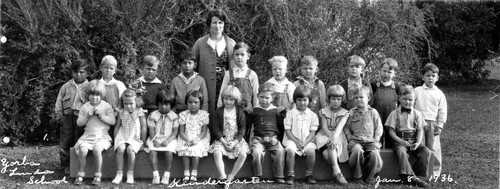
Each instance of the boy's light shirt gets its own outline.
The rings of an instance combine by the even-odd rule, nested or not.
[[[76,86],[76,92],[74,100],[72,104],[72,109],[75,110],[80,110],[84,103],[78,99],[82,98],[80,96],[80,91],[81,91],[83,87],[87,86],[89,82],[86,80],[83,82],[79,84],[75,84],[77,83],[73,80],[75,79],[71,79],[71,83]]]
[[[391,112],[386,121],[384,125],[388,127],[390,127],[394,129],[399,125],[399,130],[402,131],[413,131],[416,129],[423,128],[426,124],[424,119],[422,115],[419,111],[412,108],[410,113],[404,112],[401,111],[401,106],[395,110]],[[399,114],[399,123],[397,123],[397,114]],[[418,125],[413,125],[416,123]]]
[[[252,105],[254,105],[258,104],[258,100],[257,97],[259,85],[258,83],[258,79],[256,74],[253,70],[248,77],[249,80],[251,84],[253,93],[252,101]],[[221,107],[223,104],[221,97],[224,88],[229,84],[230,78],[229,70],[225,73],[221,87],[220,93],[218,96],[217,107]],[[246,74],[249,69],[247,65],[246,65],[241,68],[237,66],[236,65],[233,69],[232,67],[233,73],[233,77],[236,78],[245,78]]]
[[[153,81],[149,82],[147,82],[144,78],[144,76],[140,76],[142,77],[138,78],[139,81],[146,83],[161,83],[159,84],[163,83],[156,77]]]
[[[352,81],[349,77],[348,80],[348,88],[351,89],[351,87],[356,87],[358,88],[362,86],[362,79],[360,76],[359,79],[356,81]],[[382,82],[381,80],[380,82]]]
[[[299,76],[295,79],[304,81],[305,84],[310,85],[312,86],[316,80],[319,80],[315,75],[313,79],[312,78],[313,83],[309,83],[303,76]],[[298,85],[295,86],[298,87]]]
[[[444,124],[447,120],[447,102],[444,94],[435,84],[433,88],[426,87],[428,86],[424,84],[421,86],[415,88],[415,96],[416,98],[414,107],[422,114],[425,120],[437,121],[437,127],[443,128]]]
[[[105,81],[104,78],[99,79],[106,85],[116,85],[118,89],[119,94],[119,98],[120,98],[123,92],[127,89],[123,82],[116,80],[113,76],[112,79],[108,82]]]
[[[266,108],[261,107],[260,104],[256,106],[253,108],[258,108],[266,110],[276,109],[278,107],[276,107],[272,104],[271,104]]]
[[[287,112],[284,122],[284,129],[290,129],[293,135],[298,139],[303,142],[304,142],[309,135],[311,130],[317,131],[319,124],[319,120],[317,115],[308,108],[306,108],[306,110],[302,112],[294,108]],[[285,135],[284,139],[283,140],[284,143],[289,140],[292,140]]]
[[[210,39],[212,38],[208,37],[207,43],[211,48],[216,50],[218,56],[220,56],[223,52],[226,47],[225,37],[222,37],[220,41],[216,42]]]
[[[286,87],[287,89],[287,91],[290,103],[291,102],[293,102],[293,93],[296,87],[293,83],[289,81],[286,77],[280,82],[275,79],[275,77],[273,77],[266,82],[269,82],[275,86],[276,92],[281,92],[279,93],[285,92]],[[288,86],[288,87],[286,86],[287,84]]]
[[[187,78],[186,78],[182,72],[179,74],[180,79],[186,84],[188,84],[195,79],[195,78],[198,74],[197,72],[193,72],[193,75],[191,77]]]

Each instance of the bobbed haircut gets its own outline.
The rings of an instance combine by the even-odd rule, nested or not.
[[[176,101],[175,97],[173,93],[167,90],[164,89],[157,93],[156,100],[157,105],[160,105],[160,103],[165,104],[171,105],[169,106],[174,109]]]
[[[124,98],[134,98],[136,103],[136,107],[142,107],[143,103],[144,104],[142,100],[139,98],[137,98],[137,95],[135,91],[131,89],[126,89],[122,94],[121,96],[122,102]]]
[[[269,82],[267,82],[263,83],[263,84],[259,86],[258,92],[259,94],[265,92],[271,92],[273,96],[276,89],[276,88],[273,84]]]
[[[385,58],[382,63],[380,67],[382,67],[386,64],[388,65],[390,70],[399,71],[398,63],[395,59],[391,58]]]
[[[105,83],[99,80],[95,79],[95,80],[90,81],[88,87],[86,91],[87,95],[88,96],[93,95],[97,95],[101,96],[101,98],[105,96],[106,94]]]
[[[111,55],[107,55],[103,57],[101,61],[100,67],[104,66],[105,65],[110,65],[116,67],[117,67],[118,63],[116,59]]]
[[[304,85],[300,85],[302,86],[298,86],[294,91],[293,96],[293,101],[296,102],[297,98],[308,98],[310,102],[312,99],[312,88],[308,86]]]
[[[207,14],[206,21],[206,25],[209,26],[211,25],[212,18],[215,17],[219,18],[222,21],[226,24],[227,22],[227,15],[223,10],[219,9],[215,9],[211,11]]]
[[[71,62],[70,68],[72,72],[76,72],[77,71],[81,68],[83,68],[86,72],[89,65],[88,60],[86,59],[78,59],[76,60]]]
[[[403,96],[409,94],[415,94],[415,89],[410,85],[405,85],[401,87],[399,92],[400,96]]]
[[[241,103],[241,93],[239,89],[236,86],[232,85],[227,85],[223,90],[221,94],[221,99],[222,101],[224,97],[229,97],[235,99],[235,104],[239,104],[240,101]]]
[[[200,105],[200,109],[201,107],[202,106],[204,102],[204,98],[203,93],[197,90],[192,90],[188,92],[187,93],[185,97],[185,102],[186,106],[188,104],[188,100],[191,96],[199,99]]]
[[[341,85],[334,85],[330,87],[329,87],[327,91],[327,100],[326,98],[327,103],[330,103],[330,98],[335,97],[342,97],[342,101],[346,100],[345,91]]]
[[[432,71],[432,73],[440,74],[439,73],[439,69],[435,64],[431,63],[427,63],[421,70],[421,74],[424,75],[426,72],[431,71]]]

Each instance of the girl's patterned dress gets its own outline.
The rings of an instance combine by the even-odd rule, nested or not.
[[[199,110],[194,116],[189,110],[185,110],[179,114],[180,119],[179,122],[180,125],[185,125],[185,133],[189,140],[193,140],[197,138],[200,133],[201,133],[203,125],[208,125],[209,121],[209,113],[203,110]],[[207,128],[207,132],[204,138],[199,141],[196,145],[191,146],[187,145],[185,141],[179,136],[178,139],[179,143],[177,151],[178,151],[178,156],[199,157],[203,157],[208,155],[209,144],[210,140],[210,133]]]
[[[349,115],[349,111],[342,108],[337,112],[335,113],[331,111],[330,107],[320,109],[320,118],[326,118],[327,122],[327,125],[329,132],[333,132],[342,118]],[[336,149],[338,156],[340,162],[345,162],[348,160],[347,143],[347,139],[345,135],[342,131],[336,141],[334,141],[332,146],[328,146],[328,149]],[[328,143],[329,139],[327,134],[321,129],[315,137],[316,141],[317,147],[320,148]]]
[[[140,149],[143,144],[143,141],[141,141],[141,127],[139,117],[145,116],[144,112],[142,108],[138,108],[132,112],[129,112],[124,109],[120,110],[119,115],[121,123],[121,127],[119,129],[115,139],[114,150],[118,149],[119,146],[123,144],[129,144],[132,148],[136,154]]]
[[[217,150],[221,151],[223,155],[228,156],[229,159],[234,159],[238,157],[241,152],[246,153],[250,153],[250,150],[248,145],[246,141],[245,141],[243,137],[240,142],[233,148],[235,149],[226,149],[224,145],[219,141],[218,140],[213,143],[210,147],[210,148],[209,152],[212,153]],[[236,114],[236,108],[233,109],[233,110],[229,112],[224,109],[224,128],[223,132],[226,141],[230,141],[234,140],[234,138],[238,131],[237,121]]]
[[[166,114],[162,114],[157,110],[152,112],[147,120],[147,123],[149,128],[153,127],[155,131],[156,135],[154,136],[149,136],[147,141],[147,145],[149,150],[158,151],[168,151],[176,153],[177,144],[177,140],[173,140],[166,145],[161,145],[157,147],[154,146],[153,140],[158,140],[163,141],[168,139],[172,133],[173,129],[178,127],[178,116],[172,111]]]

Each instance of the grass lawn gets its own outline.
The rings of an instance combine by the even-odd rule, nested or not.
[[[448,176],[443,182],[440,177],[436,182],[432,181],[430,188],[499,188],[499,161],[500,111],[500,96],[492,99],[494,95],[491,91],[500,85],[500,81],[488,81],[485,85],[445,86],[440,87],[446,95],[448,102],[448,119],[441,137],[444,164],[442,173]],[[28,146],[12,147],[0,146],[0,158],[2,166],[0,172],[0,188],[80,188],[71,184],[73,179],[66,178],[67,183],[55,184],[29,184],[31,175],[21,175],[25,173],[35,173],[38,168],[40,174],[34,175],[32,181],[40,180],[45,173],[45,181],[48,182],[63,179],[64,174],[56,169],[59,161],[58,150],[57,146]],[[342,188],[331,181],[320,181],[315,185],[308,185],[301,181],[297,181],[293,187],[284,185],[268,184],[233,184],[230,188]],[[104,179],[101,187],[106,188],[161,188],[161,186],[150,186],[150,179],[142,180],[136,180],[136,185],[128,185],[124,184],[117,186],[110,184],[111,179]],[[413,188],[413,187],[381,183],[379,188]],[[372,186],[363,186],[350,183],[343,188],[374,188]],[[82,188],[92,188],[89,179]],[[223,186],[203,186],[211,188],[223,188]],[[21,165],[7,166],[16,161]],[[17,175],[9,175],[16,168]],[[26,163],[22,161],[26,155]],[[32,162],[40,164],[28,165]],[[500,89],[497,89],[496,93],[500,93]],[[452,179],[451,183],[446,179]],[[186,188],[196,188],[194,187],[182,187]],[[53,173],[47,171],[54,171]]]

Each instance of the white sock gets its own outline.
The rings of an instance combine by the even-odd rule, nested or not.
[[[192,170],[191,175],[197,177],[197,170]]]
[[[165,171],[164,173],[164,177],[169,178],[170,176],[170,172]]]
[[[155,177],[159,177],[159,173],[156,169],[156,171],[153,171],[153,176]]]

